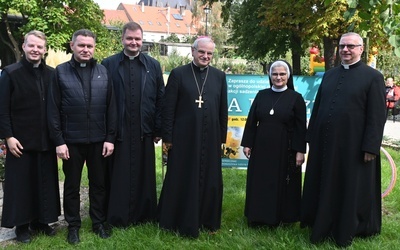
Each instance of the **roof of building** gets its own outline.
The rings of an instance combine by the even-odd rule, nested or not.
[[[172,33],[185,35],[186,34],[194,35],[197,34],[197,30],[196,26],[192,21],[192,12],[183,8],[179,9],[168,7],[157,7],[141,5],[136,5],[120,3],[117,10],[104,10],[104,23],[111,26],[113,21],[125,23],[129,21],[134,21],[140,24],[143,30],[147,32],[167,33],[172,34]]]

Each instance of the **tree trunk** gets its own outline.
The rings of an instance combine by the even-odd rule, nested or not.
[[[293,75],[301,75],[301,50],[302,52],[301,45],[301,38],[298,36],[294,34],[292,36],[292,61]]]
[[[326,37],[323,38],[324,48],[325,67],[325,71],[326,71],[338,65],[340,61],[340,60],[338,52],[338,43],[339,39],[333,39]]]
[[[10,25],[8,21],[8,18],[7,13],[6,13],[2,15],[2,18],[6,26],[6,30],[9,40],[11,43],[11,44],[5,41],[3,42],[10,47],[14,54],[15,60],[16,62],[20,60],[22,55],[22,53],[19,47],[19,45],[12,33]]]
[[[261,66],[262,65],[263,72],[266,76],[268,74],[269,68],[268,69],[269,63],[265,62],[260,62]]]

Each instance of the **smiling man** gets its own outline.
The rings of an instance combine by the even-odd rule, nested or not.
[[[0,138],[6,138],[7,146],[4,199],[2,222],[2,227],[16,227],[16,240],[27,244],[31,239],[29,228],[33,231],[42,232],[50,236],[54,235],[56,231],[47,224],[57,221],[60,213],[60,203],[58,181],[58,169],[55,148],[50,140],[47,128],[47,116],[46,107],[47,91],[55,70],[46,65],[43,57],[46,52],[46,37],[44,33],[35,30],[27,33],[23,44],[24,57],[19,62],[5,67],[0,78]]]
[[[208,37],[199,37],[192,46],[193,61],[189,64],[173,69],[170,74],[166,88],[164,109],[162,114],[163,122],[163,141],[168,149],[168,165],[159,203],[158,212],[160,228],[176,231],[182,236],[193,237],[198,237],[200,228],[212,233],[220,229],[221,219],[222,196],[223,192],[221,165],[221,144],[225,142],[227,130],[227,90],[225,73],[211,66],[210,65],[216,44]]]
[[[111,168],[110,194],[108,212],[108,221],[112,226],[125,227],[136,224],[156,220],[157,199],[155,169],[155,148],[154,143],[161,139],[161,116],[162,100],[165,88],[160,63],[148,55],[141,52],[143,40],[143,30],[137,22],[127,22],[122,29],[122,51],[105,59],[102,63],[110,72],[113,81],[117,103],[118,122],[118,133]]]
[[[380,233],[381,227],[381,210],[380,149],[385,121],[385,88],[384,79],[381,73],[360,61],[363,50],[363,40],[358,33],[347,33],[342,35],[339,44],[339,54],[341,58],[341,65],[326,72],[318,91],[308,128],[306,139],[309,144],[309,155],[306,170],[302,206],[301,226],[312,227],[311,242],[316,243],[331,237],[339,246],[344,247],[350,245],[354,237],[360,236],[364,237]]]

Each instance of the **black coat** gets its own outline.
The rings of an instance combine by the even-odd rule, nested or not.
[[[118,134],[114,152],[111,158],[110,170],[111,174],[108,214],[108,224],[124,227],[134,224],[156,220],[157,199],[155,169],[155,158],[154,137],[161,137],[161,108],[165,88],[160,65],[155,59],[141,53],[132,61],[122,52],[105,59],[103,63],[109,71],[112,78],[117,100],[118,126]]]
[[[97,64],[93,59],[90,63],[91,71],[89,93],[84,92],[82,80],[77,72],[74,59],[57,66],[55,76],[52,83],[49,88],[48,116],[50,134],[51,138],[57,146],[67,143],[92,143],[108,141],[114,144],[116,135],[116,111],[115,98],[113,92],[112,82],[105,67],[101,64]]]
[[[46,110],[46,102],[47,90],[54,71],[51,67],[46,66],[43,60],[36,70],[24,57],[20,62],[8,66],[3,70],[0,79],[0,138],[15,137],[23,146],[21,158],[16,158],[8,149],[6,159],[6,163],[2,223],[3,227],[13,227],[35,221],[48,224],[57,221],[60,214],[60,202],[58,182],[58,169],[55,148],[51,142],[48,134]]]
[[[142,136],[161,137],[161,111],[163,104],[162,102],[165,89],[163,77],[160,65],[158,61],[147,55],[140,53],[138,57],[143,66],[141,69],[142,80],[141,87],[141,101],[140,105],[141,127],[141,132]],[[118,123],[117,140],[122,140],[123,136],[121,133],[124,131],[123,127],[126,110],[125,104],[126,100],[125,96],[124,75],[123,65],[124,53],[120,52],[103,60],[102,63],[108,70],[112,78],[114,86],[117,103]]]
[[[309,143],[309,153],[305,177],[302,206],[301,225],[312,227],[311,242],[317,242],[331,236],[339,246],[348,246],[354,237],[359,235],[364,236],[373,235],[379,233],[381,228],[381,208],[380,149],[385,121],[385,89],[383,75],[360,61],[346,69],[342,66],[329,70],[325,73],[317,94],[310,121],[306,138]],[[367,163],[363,161],[365,152],[376,154],[376,159]]]
[[[39,66],[39,70],[41,77],[38,81],[35,81],[36,77],[34,70],[33,65],[24,58],[19,62],[8,66],[3,69],[1,78],[0,99],[0,138],[13,137],[17,138],[21,143],[25,150],[38,151],[43,151],[52,148],[49,137],[47,127],[46,104],[48,86],[54,73],[54,69],[48,66],[43,61]]]

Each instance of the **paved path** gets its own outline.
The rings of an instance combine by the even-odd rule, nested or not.
[[[384,139],[386,140],[399,141],[400,143],[400,118],[399,116],[395,122],[390,118],[387,121],[385,125],[384,134]],[[16,238],[15,237],[14,229],[0,228],[0,242],[6,241],[9,240]],[[3,192],[1,184],[0,187],[0,218],[1,216],[2,207],[3,199]],[[63,216],[60,216],[60,221],[63,221]],[[64,188],[62,188],[62,183],[60,183],[60,190]],[[61,201],[62,201],[62,192],[60,191]]]
[[[385,139],[386,137],[396,141],[400,141],[400,116],[397,116],[397,118],[394,123],[393,121],[390,117],[387,121],[385,125],[384,134]]]

